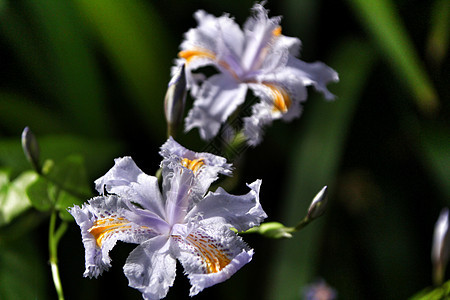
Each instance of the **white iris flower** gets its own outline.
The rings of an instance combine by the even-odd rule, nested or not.
[[[81,230],[85,252],[86,268],[84,276],[96,277],[111,266],[109,252],[118,240],[139,245],[130,254],[123,268],[130,286],[141,291],[144,299],[160,299],[165,297],[175,278],[176,259],[180,261],[192,285],[189,295],[194,296],[205,288],[224,281],[252,259],[253,251],[230,227],[242,232],[257,225],[267,216],[259,203],[260,179],[248,185],[250,190],[247,194],[239,196],[229,194],[221,188],[206,194],[210,184],[216,179],[219,173],[231,175],[231,167],[224,158],[205,153],[195,153],[184,148],[170,138],[161,148],[161,153],[164,157],[162,166],[162,194],[160,190],[157,178],[143,173],[130,157],[116,159],[114,167],[96,181],[96,188],[101,195],[91,199],[81,207],[75,206],[70,210]]]
[[[253,105],[251,116],[244,118],[244,131],[249,145],[257,145],[262,139],[262,127],[277,119],[288,121],[299,116],[301,111],[300,103],[307,98],[307,86],[312,86],[324,94],[327,99],[335,98],[327,89],[326,84],[340,80],[338,74],[332,69],[321,62],[307,63],[296,58],[299,53],[301,43],[299,39],[285,36],[281,32],[280,17],[269,18],[267,10],[259,3],[252,8],[253,15],[247,20],[242,29],[227,15],[216,17],[199,10],[194,14],[199,26],[186,32],[173,73],[181,64],[186,64],[187,83],[195,102],[186,119],[186,131],[198,127],[202,138],[208,140],[216,136],[221,126],[244,101],[249,88],[261,101]],[[207,78],[204,74],[194,72],[202,66],[215,66],[219,72]]]

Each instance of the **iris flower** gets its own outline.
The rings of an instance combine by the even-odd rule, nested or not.
[[[232,195],[220,188],[205,195],[210,183],[214,181],[219,173],[230,175],[230,165],[222,158],[211,154],[190,152],[171,139],[162,148],[161,152],[164,157],[162,164],[162,194],[158,185],[158,179],[142,172],[130,157],[116,158],[114,167],[95,182],[96,188],[102,195],[93,198],[81,207],[75,206],[69,210],[80,227],[85,251],[85,277],[96,277],[111,266],[109,252],[118,241],[139,244],[129,255],[123,268],[130,286],[142,292],[144,299],[160,299],[166,296],[169,288],[174,282],[176,271],[176,258],[180,261],[191,283],[190,296],[196,295],[205,288],[224,281],[251,260],[254,252],[230,227],[241,232],[259,224],[266,216],[259,202],[259,192],[261,181],[257,180],[249,185],[250,191],[244,195]]]
[[[244,118],[244,132],[250,145],[257,145],[261,140],[263,127],[280,118],[287,121],[299,116],[301,111],[300,103],[307,98],[307,86],[312,86],[324,94],[327,99],[334,99],[333,95],[328,91],[326,86],[329,82],[338,81],[338,74],[332,69],[321,62],[307,63],[296,58],[299,53],[301,43],[299,39],[285,36],[281,32],[280,17],[268,18],[268,11],[260,4],[255,4],[252,9],[253,15],[247,20],[242,29],[227,15],[216,17],[200,10],[193,14],[198,23],[197,27],[186,32],[173,73],[182,64],[186,63],[187,81],[188,87],[195,101],[186,119],[186,131],[198,127],[202,138],[208,140],[217,135],[221,126],[244,101],[249,88],[261,101],[251,107],[251,116]],[[214,66],[219,72],[208,78],[195,70],[205,66]]]

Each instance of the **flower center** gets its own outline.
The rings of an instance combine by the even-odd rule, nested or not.
[[[273,110],[275,111],[279,111],[283,113],[286,113],[291,105],[292,102],[289,95],[284,88],[275,85],[270,83],[267,83],[263,82],[263,84],[269,88],[272,95],[273,103]]]
[[[191,170],[195,173],[203,166],[204,166],[204,163],[202,158],[191,160],[184,158],[181,162],[182,166],[183,166]]]
[[[129,221],[124,218],[118,216],[118,218],[114,215],[109,218],[99,219],[94,221],[93,226],[88,230],[94,237],[96,241],[97,247],[101,247],[104,239],[117,232],[124,231],[131,228]]]

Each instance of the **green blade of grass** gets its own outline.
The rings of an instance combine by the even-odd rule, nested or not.
[[[72,124],[75,124],[78,131],[91,136],[103,136],[107,133],[104,97],[99,71],[94,58],[94,53],[88,46],[86,37],[82,29],[81,19],[77,14],[71,2],[61,1],[43,0],[39,1],[26,1],[26,7],[35,18],[35,33],[43,47],[42,57],[47,63],[46,67],[50,69],[52,82],[52,88],[49,92],[53,93],[61,108]]]
[[[151,134],[162,138],[165,132],[165,121],[163,115],[163,107],[164,95],[169,79],[169,70],[172,62],[167,52],[167,35],[157,15],[152,9],[150,3],[143,4],[142,2],[134,0],[122,1],[92,0],[76,0],[75,2],[80,10],[89,20],[93,30],[98,36],[111,63],[114,67],[129,96],[124,102],[135,106],[136,110],[151,130]]]
[[[430,32],[428,37],[427,46],[427,54],[429,58],[434,64],[439,66],[442,62],[445,57],[448,53],[448,49],[450,32],[450,1],[446,0],[438,0],[434,2],[432,11],[431,20],[431,25]]]
[[[377,45],[393,67],[394,70],[411,91],[414,95],[418,108],[425,113],[432,113],[439,107],[438,96],[428,75],[399,16],[396,11],[392,1],[388,0],[367,1],[365,0],[348,0],[348,2],[366,29],[373,37]]]
[[[337,85],[332,87],[338,97],[336,102],[326,102],[321,99],[310,99],[309,104],[304,113],[304,129],[297,138],[297,142],[292,149],[291,163],[292,167],[288,179],[286,203],[282,209],[282,222],[287,225],[295,225],[306,212],[313,197],[324,185],[329,185],[331,191],[345,143],[349,125],[360,95],[370,71],[375,56],[370,46],[354,40],[350,40],[336,50],[336,55],[330,65],[340,73],[340,81]],[[311,280],[314,273],[314,265],[319,245],[323,224],[320,219],[295,235],[292,239],[281,241],[279,250],[275,256],[270,274],[269,294],[268,299],[299,299],[301,288]]]

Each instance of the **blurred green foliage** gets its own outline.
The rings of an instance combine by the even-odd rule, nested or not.
[[[304,216],[312,198],[325,184],[329,186],[329,208],[325,215],[289,240],[267,240],[259,236],[245,236],[256,253],[253,261],[225,283],[209,288],[195,298],[202,299],[300,299],[302,287],[320,278],[336,289],[341,299],[406,299],[431,284],[430,250],[433,227],[441,207],[450,205],[450,156],[448,38],[450,1],[354,0],[341,1],[288,0],[267,2],[272,15],[283,15],[283,34],[299,37],[303,42],[302,59],[324,61],[339,72],[341,82],[329,87],[339,98],[329,104],[312,90],[301,119],[288,124],[277,122],[268,129],[263,143],[255,149],[248,149],[236,163],[236,177],[247,182],[262,177],[261,201],[271,220],[293,227]],[[159,163],[158,149],[165,139],[163,100],[171,68],[184,32],[196,25],[191,15],[200,8],[216,15],[228,12],[242,25],[254,1],[219,2],[208,0],[185,1],[25,0],[2,0],[0,4],[1,79],[0,84],[0,299],[52,299],[56,297],[47,264],[47,241],[48,211],[53,206],[69,221],[64,209],[93,195],[93,181],[110,169],[115,157],[131,155],[147,173],[156,172]],[[123,244],[112,252],[113,268],[96,280],[83,279],[84,253],[78,230],[73,223],[61,241],[59,253],[62,282],[68,299],[101,299],[112,296],[140,300],[140,293],[128,287],[121,268],[132,246]],[[43,176],[33,172],[21,150],[20,135],[26,125],[33,130],[40,144],[42,161],[51,160]],[[179,275],[167,299],[187,298],[189,283]],[[199,150],[198,131],[181,138],[185,146]]]

